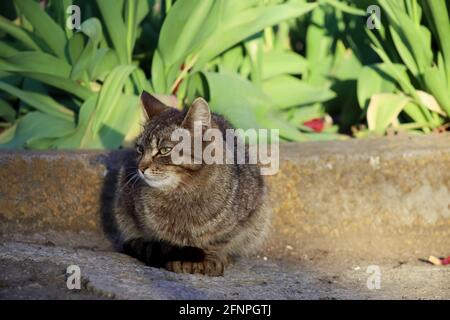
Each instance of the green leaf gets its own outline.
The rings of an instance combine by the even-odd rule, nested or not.
[[[88,99],[84,102],[80,108],[79,116],[78,120],[78,124],[74,132],[60,139],[55,142],[55,146],[59,149],[79,149],[87,148],[91,149],[96,148],[101,149],[102,147],[100,139],[97,133],[93,133],[92,127],[95,114],[96,105],[98,98],[98,94],[94,94]]]
[[[18,53],[20,49],[18,48],[16,44],[13,44],[5,40],[1,41],[0,42],[0,58],[3,58],[14,55]]]
[[[221,114],[232,123],[235,127],[245,129],[255,128],[280,129],[280,136],[293,141],[303,141],[307,139],[296,127],[283,119],[277,114],[271,111],[271,103],[270,98],[266,97],[260,89],[247,80],[235,74],[229,73],[215,73],[209,72],[204,74],[208,82],[210,97],[210,106],[213,112]]]
[[[96,51],[95,56],[91,60],[88,67],[88,71],[89,77],[92,81],[95,80],[99,80],[104,81],[108,73],[116,67],[119,63],[116,53],[112,50],[107,48],[101,48]]]
[[[10,123],[14,122],[14,121],[16,117],[16,110],[6,101],[2,99],[0,99],[0,117],[4,119],[8,122]],[[0,86],[2,83],[3,82],[0,82]]]
[[[204,45],[199,53],[199,57],[194,71],[203,67],[205,63],[232,46],[262,30],[267,27],[275,25],[283,21],[301,16],[313,10],[319,4],[315,3],[300,3],[292,0],[282,4],[268,4],[240,11],[230,11],[237,1],[228,1],[224,4],[229,7],[224,11],[222,22],[211,37],[209,37],[208,42]],[[224,15],[228,12],[229,16]]]
[[[131,57],[128,53],[127,42],[127,32],[122,15],[123,3],[122,1],[112,4],[110,0],[97,0],[97,4],[100,10],[103,19],[105,23],[107,32],[110,37],[121,64],[131,63]]]
[[[124,139],[130,131],[135,131],[139,132],[140,124],[139,118],[141,112],[139,104],[139,97],[134,95],[122,95],[119,99],[115,112],[103,125],[99,132],[102,148],[109,149],[116,149],[121,145]]]
[[[126,65],[122,65],[115,68],[107,77],[103,85],[99,95],[96,107],[96,112],[92,128],[93,132],[98,132],[103,124],[107,124],[110,117],[115,111],[118,104],[118,101],[122,93],[123,87],[131,72],[135,70],[135,66]]]
[[[125,22],[127,34],[126,40],[127,48],[127,54],[130,58],[130,62],[133,53],[133,49],[135,44],[136,38],[138,20],[138,2],[143,2],[138,0],[129,0],[125,2]]]
[[[73,122],[54,117],[50,115],[37,111],[29,113],[20,119],[18,121],[14,136],[10,141],[5,144],[0,145],[0,148],[10,149],[25,148],[33,148],[33,141],[44,138],[58,138],[70,134],[74,129],[74,124]]]
[[[138,25],[149,15],[151,10],[150,5],[148,1],[137,1],[137,15],[136,19],[137,21],[137,25]]]
[[[419,73],[419,67],[417,64],[412,51],[406,46],[409,44],[405,44],[401,37],[396,30],[392,27],[390,27],[390,32],[392,36],[394,44],[395,44],[397,51],[402,59],[403,63],[406,65],[413,75],[417,77]]]
[[[218,16],[223,5],[223,0],[213,1],[207,0],[201,1],[177,1],[170,10],[162,26],[158,44],[158,49],[164,61],[164,64],[168,67],[180,62],[196,48],[203,44],[211,35],[220,20]]]
[[[261,117],[259,120],[261,127],[269,129],[278,129],[281,137],[293,141],[308,141],[307,136],[299,131],[296,126],[291,124],[285,120],[270,112],[268,112],[265,117]]]
[[[269,51],[264,54],[263,59],[262,69],[263,79],[267,79],[284,74],[302,74],[306,72],[308,67],[308,63],[306,59],[302,56],[294,52],[290,51]]]
[[[37,2],[25,0],[14,0],[21,12],[33,26],[35,31],[56,55],[61,58],[65,58],[65,48],[67,43],[67,39],[64,30],[43,10],[41,8]]]
[[[445,66],[447,83],[447,90],[450,90],[450,41],[449,37],[450,31],[450,24],[447,5],[445,1],[421,1],[422,5],[426,14],[427,18],[429,24],[432,25],[432,29],[438,42],[442,52]]]
[[[145,74],[142,69],[137,69],[132,73],[132,77],[137,87],[137,90],[140,94],[143,90],[148,92],[153,93],[154,91],[149,82],[146,78]]]
[[[243,46],[238,45],[228,50],[222,55],[214,61],[214,59],[212,63],[217,63],[217,68],[218,66],[219,71],[238,72],[243,62],[244,58],[244,51]]]
[[[259,121],[262,116],[269,108],[261,90],[245,79],[231,73],[220,73],[206,72],[204,75],[208,83],[210,98],[210,106],[212,111],[223,115],[236,127],[245,129],[252,128],[261,128]]]
[[[17,26],[13,23],[7,19],[0,15],[0,30],[4,30],[6,32],[14,38],[21,42],[26,48],[39,51],[41,50],[40,46],[37,43],[36,36],[32,33],[22,28]]]
[[[305,78],[309,83],[318,83],[316,79],[312,82],[310,78],[315,77],[323,78],[322,74],[324,70],[329,70],[332,60],[330,56],[332,56],[332,52],[331,47],[335,40],[332,34],[326,29],[326,16],[328,16],[326,8],[327,7],[321,6],[319,8],[311,13],[311,22],[308,27],[306,34],[306,54],[305,56],[310,66],[314,66],[311,70],[311,75],[307,74]]]
[[[90,18],[82,23],[80,31],[90,38],[87,43],[80,55],[73,66],[70,77],[75,80],[79,79],[82,74],[88,67],[91,62],[94,58],[99,44],[102,37],[102,29],[100,21],[96,18]]]
[[[403,109],[403,110],[407,116],[408,115],[414,122],[415,123],[419,124],[423,124],[428,127],[431,127],[426,117],[422,111],[421,107],[412,101],[408,103],[407,103]]]
[[[263,46],[262,48],[263,43],[262,38],[257,38],[244,42],[244,46],[246,50],[247,56],[250,62],[251,69],[250,72],[250,77],[252,81],[255,85],[261,85],[262,77],[262,70]]]
[[[319,87],[313,86],[303,81],[288,75],[281,75],[264,81],[262,87],[265,94],[272,98],[276,105],[282,108],[287,108],[300,105],[306,105],[318,102],[323,102],[331,99],[335,97],[335,93],[331,90],[323,86]]]
[[[15,124],[5,129],[4,131],[0,132],[0,149],[2,149],[2,145],[3,145],[11,141],[14,137],[17,126],[17,121]]]
[[[344,81],[347,80],[356,80],[361,71],[362,66],[361,62],[358,58],[350,48],[346,48],[344,44],[341,40],[338,40],[335,46],[334,57],[333,56],[334,62],[331,68],[328,72],[328,79],[333,78]]]
[[[381,63],[377,64],[369,65],[363,67],[358,77],[357,84],[357,95],[360,108],[366,109],[368,106],[370,98],[375,94],[380,93],[392,93],[396,87],[396,83],[395,78],[390,77],[388,68],[385,64]]]
[[[7,58],[0,60],[0,70],[11,72],[33,72],[58,76],[63,78],[67,78],[70,76],[71,66],[65,61],[44,52],[21,52]]]
[[[431,48],[431,38],[429,30],[422,26],[404,11],[398,9],[396,2],[391,2],[383,0],[379,0],[387,14],[390,24],[389,30],[398,53],[401,57],[403,61],[414,75],[417,76],[427,68],[431,66],[433,62],[433,54]]]
[[[411,100],[410,98],[401,94],[383,93],[373,95],[370,101],[367,111],[367,121],[369,130],[373,131],[378,134],[383,134],[386,130],[389,125],[397,118],[399,114],[403,109]]]
[[[445,84],[445,80],[442,76],[438,69],[434,65],[434,67],[428,69],[424,72],[423,77],[425,85],[428,90],[436,99],[439,103],[440,106],[444,109],[446,113],[450,116],[450,97],[448,93],[447,88]]]
[[[63,90],[76,96],[84,100],[88,99],[92,95],[92,91],[80,85],[76,82],[72,80],[60,77],[58,77],[46,74],[36,73],[21,72],[20,74],[24,76],[24,77],[28,77],[37,80],[54,87]]]
[[[66,27],[66,23],[68,18],[69,18],[69,13],[67,13],[67,8],[74,3],[73,2],[72,0],[59,0],[57,1],[52,1],[47,4],[48,9],[51,16],[54,17],[55,21],[65,32],[66,33],[66,37],[69,38],[73,35],[73,30],[69,28]]]
[[[79,32],[73,34],[71,38],[68,41],[68,50],[69,60],[70,64],[74,65],[79,58],[81,54],[83,51],[85,44],[83,33]]]
[[[366,12],[365,11],[358,8],[353,7],[348,5],[344,2],[340,2],[336,0],[321,0],[326,3],[327,3],[332,6],[341,11],[349,14],[354,15],[365,17],[366,16]]]
[[[166,83],[165,67],[164,62],[162,59],[161,54],[158,49],[154,52],[151,68],[151,77],[152,85],[156,93],[168,93],[167,91],[168,89]]]
[[[14,72],[23,76],[31,78],[71,93],[84,100],[88,98],[93,92],[74,81],[69,79],[71,70],[71,66],[63,60],[42,52],[23,52],[4,59],[0,59],[0,71]]]
[[[293,108],[288,111],[289,117],[289,122],[293,124],[294,125],[298,126],[309,120],[317,118],[322,118],[325,114],[324,110],[323,109],[320,104],[314,104],[312,105],[304,106],[297,108]]]
[[[94,95],[81,106],[78,125],[74,133],[59,140],[55,144],[58,148],[63,149],[85,148],[86,149],[113,149],[119,147],[122,143],[126,135],[131,131],[135,130],[135,126],[139,126],[139,121],[140,109],[138,104],[139,100],[138,96],[121,95],[118,101],[116,111],[109,119],[107,123],[102,125],[98,132],[94,132],[92,129],[96,115],[96,106],[99,95]]]
[[[417,94],[421,103],[431,111],[435,112],[436,113],[445,117],[446,115],[437,101],[434,96],[426,92],[419,90],[417,90]]]
[[[8,84],[4,82],[0,82],[0,89],[16,97],[25,102],[36,109],[53,116],[58,118],[70,121],[74,121],[74,113],[70,110],[61,105],[49,96],[40,93],[21,90]]]
[[[384,50],[380,47],[372,45],[373,50],[377,53],[386,66],[385,69],[389,76],[395,78],[398,83],[403,91],[413,97],[415,93],[415,89],[411,82],[405,69],[402,65],[393,63]],[[402,67],[395,67],[400,66]]]

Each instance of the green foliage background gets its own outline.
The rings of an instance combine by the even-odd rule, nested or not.
[[[208,100],[213,111],[223,114],[236,126],[242,128],[278,128],[282,139],[290,141],[302,141],[345,138],[349,135],[360,137],[397,132],[421,133],[446,129],[450,113],[450,26],[447,0],[308,1],[304,0],[166,0],[98,0],[94,1],[48,0],[9,0],[0,2],[0,147],[42,149],[102,148],[113,149],[130,143],[139,131],[140,111],[138,106],[139,94],[145,89],[171,105],[181,109],[199,95]],[[79,5],[82,23],[80,30],[71,30],[65,26],[71,12],[66,9],[71,5]],[[379,28],[369,30],[367,8],[374,3],[380,7],[381,21],[373,20]]]

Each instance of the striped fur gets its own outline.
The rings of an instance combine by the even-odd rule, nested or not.
[[[270,215],[264,204],[265,194],[265,185],[258,166],[245,164],[219,165],[175,165],[171,163],[170,157],[154,156],[157,145],[169,143],[171,131],[186,124],[187,113],[168,107],[159,108],[157,113],[152,106],[153,101],[149,102],[143,101],[149,118],[137,143],[141,148],[142,154],[137,154],[135,159],[130,159],[120,170],[114,205],[114,216],[124,242],[139,238],[151,242],[163,241],[179,247],[189,246],[202,249],[207,257],[224,262],[229,261],[235,257],[254,253],[268,231]],[[143,166],[151,168],[152,172],[170,173],[176,175],[180,182],[169,188],[152,188],[142,179],[136,176],[136,169]],[[225,136],[225,129],[232,127],[221,116],[212,114],[210,127],[219,128]]]

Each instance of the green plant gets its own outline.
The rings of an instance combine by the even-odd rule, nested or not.
[[[383,62],[365,66],[360,75],[358,82],[358,98],[361,106],[367,110],[368,131],[383,135],[389,127],[399,131],[428,132],[443,126],[447,123],[450,115],[450,55],[450,25],[446,0],[424,1],[410,0],[396,1],[378,0],[378,4],[381,8],[384,22],[378,32],[368,32],[374,50]]]
[[[289,45],[289,27],[286,21],[305,15],[317,7],[317,3],[308,3],[304,1],[257,1],[220,0],[198,2],[178,1],[170,10],[162,27],[157,49],[152,62],[152,83],[155,93],[176,94],[180,105],[193,99],[196,95],[202,95],[207,97],[213,110],[225,115],[236,126],[242,128],[279,128],[281,137],[289,140],[302,141],[310,139],[330,138],[326,133],[311,135],[311,129],[294,122],[287,118],[284,111],[304,105],[329,100],[335,93],[325,86],[315,86],[302,81],[298,76],[305,72],[306,63],[305,58],[294,52]],[[299,131],[304,128],[307,132]]]
[[[301,141],[343,138],[353,130],[358,137],[375,134],[385,134],[391,127],[398,131],[425,132],[446,128],[450,113],[450,43],[447,35],[450,29],[446,0],[421,1],[417,0],[357,0],[245,0],[113,0],[74,0],[7,0],[0,4],[0,148],[117,148],[130,143],[139,131],[140,110],[137,106],[141,90],[149,91],[175,107],[182,108],[201,95],[208,100],[213,111],[223,114],[238,128],[279,128],[281,138],[290,141]],[[79,31],[66,28],[67,8],[71,3],[81,7],[83,22]],[[380,30],[369,30],[366,26],[366,9],[372,3],[381,7],[382,21]]]
[[[290,140],[306,140],[312,138],[331,138],[326,135],[310,135],[312,130],[290,121],[284,111],[300,105],[324,101],[335,95],[328,87],[315,87],[293,76],[302,73],[303,58],[292,51],[289,46],[278,45],[288,42],[287,26],[284,21],[302,16],[315,8],[317,4],[304,1],[243,1],[233,0],[199,1],[180,0],[175,2],[166,1],[164,11],[157,17],[163,26],[153,26],[153,32],[160,32],[155,50],[139,61],[134,60],[133,50],[138,34],[137,27],[149,14],[149,8],[137,8],[146,1],[119,1],[119,6],[111,6],[101,0],[92,5],[85,1],[77,2],[91,17],[84,21],[80,32],[64,32],[64,10],[71,2],[51,2],[44,12],[35,2],[16,0],[21,26],[13,26],[12,22],[2,17],[3,28],[10,36],[2,43],[26,45],[27,52],[9,50],[0,60],[0,71],[4,72],[0,89],[14,97],[20,97],[19,118],[0,136],[0,141],[9,141],[2,147],[53,148],[117,148],[127,136],[129,141],[136,133],[139,127],[130,128],[138,120],[137,95],[143,89],[159,95],[176,95],[179,108],[199,94],[209,98],[213,110],[223,114],[240,128],[261,127],[280,128],[282,138]],[[142,69],[148,56],[152,57],[149,82],[145,77]],[[21,76],[19,88],[6,80],[12,76]],[[43,130],[55,122],[57,117],[60,130]],[[5,100],[8,107],[8,116],[12,115],[11,105]],[[293,90],[298,93],[293,97],[286,93]],[[52,29],[44,31],[44,25],[50,25]],[[269,37],[278,37],[276,45]],[[57,36],[46,37],[46,31]],[[100,15],[101,21],[94,16]],[[308,132],[302,133],[299,128]]]
[[[4,34],[0,43],[4,50],[0,50],[0,90],[6,93],[0,100],[1,112],[11,125],[0,135],[0,142],[7,142],[1,147],[8,148],[118,148],[129,133],[138,130],[137,126],[139,114],[137,94],[149,87],[143,71],[138,67],[133,59],[133,51],[138,26],[143,16],[136,13],[148,10],[144,1],[119,1],[115,7],[107,0],[97,0],[95,6],[101,18],[91,17],[82,22],[80,32],[74,32],[66,27],[66,8],[72,1],[52,1],[43,11],[37,2],[26,0],[14,0],[17,10],[17,17],[13,22],[0,15],[0,29]],[[18,99],[19,105],[17,109],[12,106]],[[84,5],[94,6],[93,2]]]

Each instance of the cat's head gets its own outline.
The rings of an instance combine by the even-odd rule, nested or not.
[[[172,160],[172,150],[178,142],[171,139],[172,133],[179,128],[186,129],[193,133],[194,127],[194,122],[201,123],[203,131],[207,129],[211,126],[211,113],[207,102],[201,98],[196,99],[187,112],[183,112],[171,107],[167,106],[156,98],[144,91],[141,95],[141,102],[146,118],[146,122],[140,135],[136,140],[136,148],[138,168],[138,174],[149,186],[160,189],[171,189],[175,188],[181,184],[184,185],[188,184],[191,177],[203,168],[204,164],[185,163],[175,164]]]

